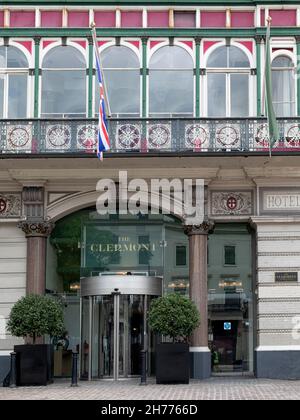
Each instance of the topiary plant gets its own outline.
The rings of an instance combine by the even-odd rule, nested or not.
[[[189,337],[200,322],[200,317],[199,312],[195,304],[188,298],[176,293],[174,294],[170,294],[156,299],[151,302],[148,318],[150,328],[156,333],[171,337],[174,343],[182,341],[187,342]]]
[[[13,336],[20,337],[31,337],[35,345],[36,338],[48,334],[51,336],[58,336],[64,331],[63,310],[62,306],[59,302],[48,296],[38,295],[29,295],[18,300],[13,307],[10,314],[7,329]]]

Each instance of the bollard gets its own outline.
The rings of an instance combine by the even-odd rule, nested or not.
[[[72,372],[71,387],[77,387],[78,385],[78,373],[77,369],[78,363],[78,352],[72,352]]]
[[[12,352],[10,353],[11,357],[11,361],[10,374],[10,378],[9,387],[11,388],[15,388],[16,386],[16,353],[14,352]]]
[[[146,367],[147,357],[146,359],[147,350],[143,349],[142,351],[141,349],[141,380],[140,385],[147,385],[147,378]]]

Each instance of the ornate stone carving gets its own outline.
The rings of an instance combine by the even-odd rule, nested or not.
[[[19,194],[8,194],[4,193],[6,194],[0,194],[0,218],[20,217],[21,215],[21,195]]]
[[[247,192],[212,192],[211,199],[212,204],[211,207],[212,211],[211,212],[212,215],[247,215],[247,216],[252,214],[252,192],[251,191]]]
[[[44,220],[45,221],[38,222],[26,221],[22,221],[18,223],[18,227],[22,229],[26,236],[27,237],[37,236],[41,236],[46,237],[50,235],[54,227],[54,223],[50,221]]]
[[[22,194],[23,199],[24,215],[28,220],[33,221],[39,220],[37,221],[44,221],[44,187],[29,186],[31,187],[24,187],[23,190],[23,196]]]
[[[213,232],[214,226],[214,222],[211,220],[207,219],[200,225],[185,225],[184,227],[184,231],[188,236],[195,235],[208,235],[208,234]]]

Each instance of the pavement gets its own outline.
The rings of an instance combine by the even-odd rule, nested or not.
[[[34,387],[0,388],[0,400],[148,400],[251,400],[300,400],[300,381],[291,381],[260,379],[249,377],[213,377],[209,379],[201,381],[191,380],[189,385],[157,385],[154,378],[150,378],[146,386],[139,385],[139,379],[124,379],[117,382],[110,380],[103,380],[88,382],[80,381],[77,387],[70,387],[70,380],[56,380],[53,384],[42,387]]]

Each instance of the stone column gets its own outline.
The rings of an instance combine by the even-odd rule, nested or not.
[[[54,225],[51,221],[45,220],[45,200],[44,187],[41,185],[30,185],[28,186],[24,186],[22,194],[23,210],[23,214],[24,220],[17,225],[23,230],[27,239],[27,261],[26,284],[26,288],[27,294],[44,294],[45,292],[46,255],[46,249],[47,237],[50,235]]]
[[[208,234],[213,231],[213,221],[206,220],[200,225],[191,225],[185,226],[185,232],[189,237],[189,273],[190,295],[191,300],[195,303],[200,313],[200,325],[194,332],[190,349],[192,361],[192,377],[199,379],[210,377],[211,371],[211,354],[208,345],[208,311],[207,304],[208,300],[207,275],[207,246]]]
[[[46,278],[46,251],[47,237],[50,235],[54,225],[49,221],[32,222],[28,221],[21,221],[18,226],[23,230],[27,239],[27,260],[26,283],[26,294],[45,294]]]

